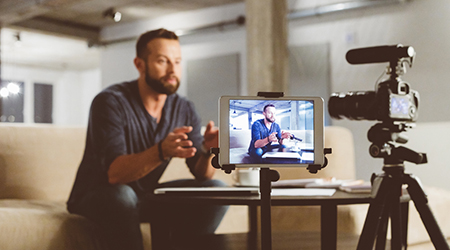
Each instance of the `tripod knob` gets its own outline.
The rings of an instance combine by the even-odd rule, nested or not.
[[[372,157],[377,158],[384,157],[390,155],[391,151],[391,146],[388,144],[384,144],[383,146],[376,144],[372,144],[369,148],[369,152]]]

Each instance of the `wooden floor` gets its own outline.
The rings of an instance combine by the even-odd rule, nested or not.
[[[290,232],[278,233],[278,232],[273,234],[272,241],[272,250],[288,250],[292,249],[311,250],[320,250],[321,243],[320,242],[320,233],[306,232],[302,233],[296,232]],[[356,249],[357,244],[359,237],[354,235],[338,235],[337,249],[340,250]],[[229,249],[252,249],[252,248],[249,242],[244,248],[238,248],[237,244]],[[257,250],[261,249],[261,241],[258,236],[257,245]]]
[[[209,237],[205,237],[175,242],[175,246],[169,249],[165,248],[164,250],[261,250],[261,240],[259,236],[256,242],[249,242],[246,232],[240,234],[232,234],[214,235]],[[272,238],[272,250],[320,250],[320,233],[308,232],[301,233],[299,232],[274,232]],[[347,250],[356,249],[359,238],[357,235],[339,234],[337,244],[337,250]],[[408,246],[408,250],[431,250],[435,249],[432,243],[432,242]],[[387,244],[385,250],[390,250],[389,244]]]
[[[409,245],[407,249],[410,250],[434,250],[435,248],[431,242],[429,242],[427,243],[417,244],[413,245]],[[447,240],[450,246],[450,239]]]
[[[259,237],[256,242],[249,242],[247,234],[227,234],[225,235],[215,235],[211,237],[199,239],[193,239],[188,242],[179,243],[174,249],[203,250],[261,250],[261,241]],[[304,232],[306,233],[292,232],[277,233],[279,232],[273,234],[272,239],[272,250],[299,250],[297,249],[306,250],[320,250],[320,233]],[[357,244],[359,237],[355,235],[346,235],[340,234],[338,237],[337,246],[337,250],[341,250],[356,249]],[[389,245],[385,250],[390,250]]]

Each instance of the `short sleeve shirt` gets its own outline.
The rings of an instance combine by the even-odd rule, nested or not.
[[[107,174],[110,165],[118,156],[142,152],[158,143],[177,127],[186,126],[192,126],[194,130],[187,135],[199,152],[203,139],[200,133],[201,121],[195,110],[192,102],[176,94],[169,95],[166,100],[159,124],[146,110],[141,100],[138,89],[137,80],[114,85],[107,88],[97,95],[93,100],[90,111],[85,151],[76,178],[68,204],[76,203],[78,197],[82,196],[91,190],[109,184]],[[170,159],[161,164],[154,170],[144,177],[128,184],[135,190],[138,195],[151,191],[156,187],[161,176],[169,163]],[[199,156],[197,155],[186,160],[188,167],[192,170]]]

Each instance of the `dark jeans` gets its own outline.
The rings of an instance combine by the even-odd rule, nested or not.
[[[199,238],[198,235],[213,234],[223,217],[229,206],[200,205],[182,204],[178,205],[172,204],[163,204],[152,200],[153,194],[149,194],[138,197],[132,188],[127,185],[115,185],[98,189],[86,195],[75,207],[71,209],[71,212],[82,215],[98,224],[102,231],[110,250],[143,250],[142,237],[140,227],[140,222],[150,222],[152,235],[152,249],[190,249],[188,245],[176,247],[173,243],[179,243],[187,239]],[[210,180],[202,182],[190,179],[169,182],[161,184],[162,187],[220,186],[225,186],[224,183],[218,180]]]

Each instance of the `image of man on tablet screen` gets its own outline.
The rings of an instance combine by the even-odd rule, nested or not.
[[[284,139],[289,139],[292,135],[288,132],[281,130],[280,125],[275,122],[276,120],[275,113],[276,115],[276,107],[272,104],[267,104],[263,109],[264,118],[258,120],[253,123],[251,130],[251,140],[250,145],[248,150],[254,164],[255,163],[262,163],[262,157],[266,152],[273,151],[284,151],[286,147],[282,144]]]

